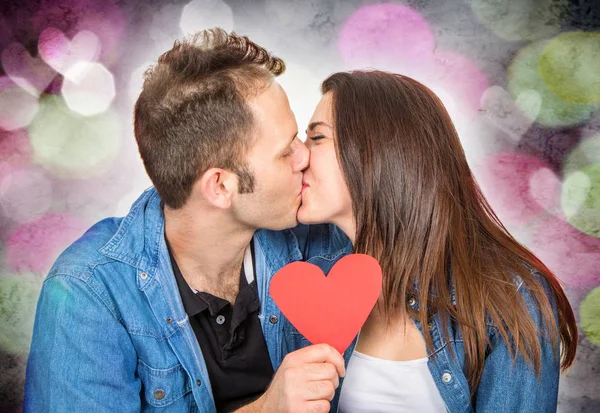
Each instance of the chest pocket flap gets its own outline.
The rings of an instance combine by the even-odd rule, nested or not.
[[[138,374],[143,384],[142,392],[147,403],[155,407],[163,407],[168,406],[180,399],[192,391],[191,382],[186,372],[180,364],[167,369],[155,369],[140,360],[138,362]]]

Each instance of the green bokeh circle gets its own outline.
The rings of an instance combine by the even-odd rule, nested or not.
[[[582,32],[567,32],[559,35],[550,40],[546,45],[540,56],[539,65],[539,71],[542,78],[551,90],[560,98],[569,102],[584,104],[596,104],[600,102],[600,33]]]
[[[581,303],[580,308],[580,323],[584,332],[590,341],[600,346],[600,287],[597,287],[589,293]]]

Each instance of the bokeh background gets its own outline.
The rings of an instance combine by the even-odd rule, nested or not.
[[[0,31],[0,412],[21,412],[25,367],[38,294],[45,276],[56,256],[95,222],[107,216],[123,216],[142,190],[150,186],[138,155],[132,131],[132,108],[141,87],[143,73],[176,39],[200,29],[218,26],[246,35],[286,60],[288,70],[279,80],[288,93],[302,132],[319,98],[319,82],[334,71],[371,67],[403,73],[424,82],[441,97],[457,126],[471,167],[497,213],[516,238],[540,256],[564,283],[580,326],[580,344],[576,364],[561,378],[559,412],[600,412],[600,3],[587,0],[423,0],[382,2],[369,1],[225,0],[163,1],[151,0],[4,0],[1,5]]]

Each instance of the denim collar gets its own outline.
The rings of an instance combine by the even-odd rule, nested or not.
[[[164,237],[164,217],[160,198],[154,187],[150,187],[133,204],[128,214],[122,221],[117,231],[105,245],[98,251],[105,256],[132,266],[147,274],[140,282],[140,288],[153,279],[158,267],[160,252],[168,253]],[[259,230],[253,235],[261,248],[265,252],[267,264],[274,272],[290,262],[303,260],[303,255],[297,237],[290,228],[278,231],[264,230]],[[319,248],[326,254],[329,246],[327,234]],[[325,231],[329,232],[329,226]]]

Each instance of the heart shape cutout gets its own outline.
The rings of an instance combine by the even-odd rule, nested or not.
[[[66,76],[70,69],[71,69],[79,63],[88,63],[96,61],[100,53],[100,41],[94,33],[85,30],[78,33],[70,40],[66,37],[64,33],[55,28],[47,28],[41,33],[38,44],[38,50],[40,55],[48,65],[60,73]]]
[[[537,203],[544,208],[544,210],[558,216],[562,215],[561,202],[562,183],[557,175],[548,167],[542,167],[531,174],[529,178],[529,196]]]
[[[18,43],[14,43],[5,48],[2,54],[2,64],[6,73],[13,82],[31,94],[37,97],[47,88],[56,75],[56,72],[50,67],[39,57],[32,57],[22,44]]]
[[[481,98],[488,87],[489,81],[483,72],[470,60],[461,54],[449,51],[436,50],[433,56],[432,73],[428,74],[424,77],[435,89],[441,89],[448,95],[449,99],[443,95],[439,96],[444,104],[451,115],[458,116],[459,114],[470,119],[476,116],[481,107]],[[447,105],[446,101],[455,101],[455,107]]]
[[[271,281],[270,294],[282,312],[301,334],[314,344],[327,343],[343,353],[357,335],[380,296],[382,285],[382,270],[376,259],[364,254],[351,254],[340,259],[326,277],[318,266],[304,262],[294,262],[285,266],[275,274]]]
[[[538,93],[532,90],[521,93],[515,102],[509,93],[500,86],[495,85],[487,89],[483,94],[481,98],[481,104],[483,111],[490,122],[495,126],[506,133],[517,143],[534,123],[541,109],[541,98]]]
[[[541,110],[542,106],[542,98],[540,94],[534,90],[531,89],[520,92],[515,101],[516,106],[520,109],[525,117],[531,122],[529,126],[536,120]]]

